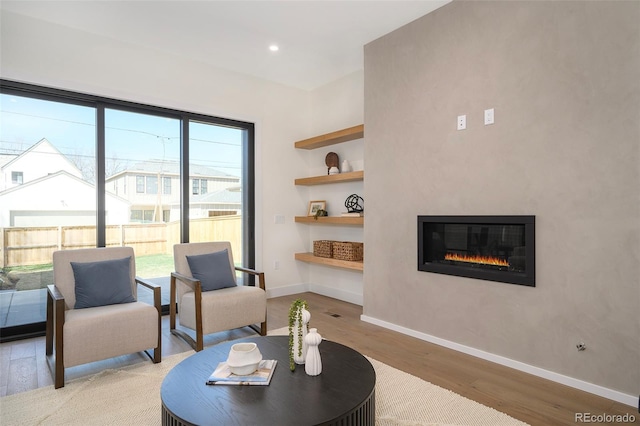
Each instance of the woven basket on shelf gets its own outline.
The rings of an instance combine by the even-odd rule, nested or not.
[[[320,257],[331,258],[332,256],[332,245],[333,241],[327,240],[318,240],[313,242],[313,252],[314,256]]]
[[[363,260],[363,243],[353,242],[346,242],[334,241],[332,245],[333,258],[341,260],[352,261],[359,261]]]

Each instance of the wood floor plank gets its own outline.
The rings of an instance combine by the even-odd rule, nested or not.
[[[22,392],[37,388],[38,384],[36,370],[37,372],[36,360],[35,356],[31,357],[24,357],[15,359],[11,359],[9,367],[9,373],[7,387],[7,393],[8,395]]]
[[[379,361],[500,411],[532,425],[575,425],[575,413],[635,415],[635,424],[640,424],[640,416],[637,409],[516,370],[361,321],[363,307],[312,293],[304,293],[268,299],[268,318],[269,330],[288,326],[288,307],[297,298],[307,300],[311,314],[310,327],[314,327],[325,338],[348,346]],[[0,377],[0,391],[0,395],[16,393],[51,384],[50,374],[44,360],[44,337],[0,344]],[[79,377],[109,368],[140,362],[151,362],[144,354],[132,354],[69,369],[68,377]],[[162,321],[163,357],[192,350],[189,345],[169,332],[169,319],[166,315]],[[253,331],[246,328],[213,334],[205,338],[205,346],[232,339],[256,335]]]

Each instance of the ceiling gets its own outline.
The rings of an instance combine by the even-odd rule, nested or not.
[[[215,1],[211,0],[189,1],[160,1],[156,0],[116,1],[77,0],[73,1],[47,0],[40,1],[2,0],[0,4],[1,9],[152,49],[206,63],[216,67],[246,74],[306,90],[311,90],[363,68],[363,46],[368,43],[446,4],[451,0],[372,1],[362,0],[338,1],[306,1],[302,0],[276,1]],[[274,43],[281,49],[274,53],[267,48]]]

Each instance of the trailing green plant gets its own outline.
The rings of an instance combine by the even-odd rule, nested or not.
[[[322,209],[318,209],[314,215],[314,220],[318,220],[318,217],[321,217],[328,216],[328,212],[326,210]]]
[[[298,356],[301,357],[303,348],[302,335],[303,322],[302,319],[302,310],[307,308],[308,306],[306,301],[301,299],[297,299],[290,305],[289,316],[289,366],[291,371],[295,371],[295,365],[293,349],[294,347],[294,326],[297,320],[298,328],[298,349]]]

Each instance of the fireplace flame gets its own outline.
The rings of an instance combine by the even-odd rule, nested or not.
[[[507,261],[503,259],[489,256],[471,255],[466,255],[451,253],[447,253],[445,256],[445,260],[472,263],[508,267],[509,265]]]

